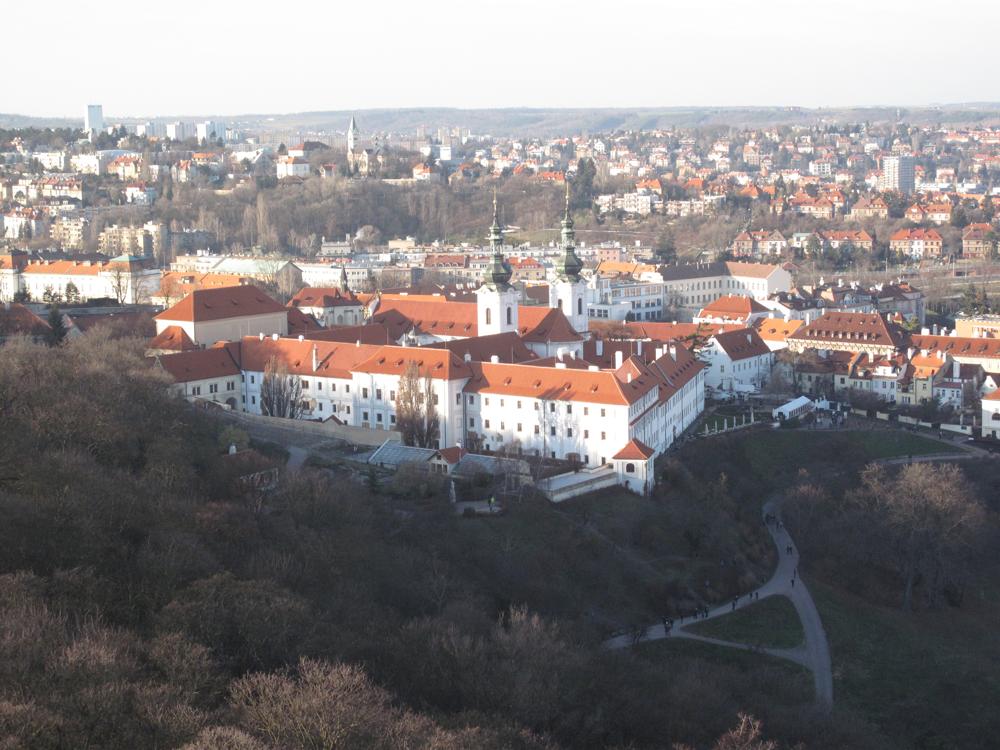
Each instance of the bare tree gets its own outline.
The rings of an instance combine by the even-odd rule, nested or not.
[[[266,363],[261,386],[261,408],[264,415],[284,418],[295,419],[300,415],[302,407],[301,398],[301,381],[296,377],[290,376],[284,363],[273,356]]]
[[[849,511],[857,516],[857,527],[865,526],[867,554],[899,575],[902,585],[902,608],[912,610],[915,587],[920,584],[929,605],[934,605],[948,587],[960,585],[970,573],[972,559],[984,540],[985,510],[960,469],[952,463],[938,466],[928,463],[906,465],[895,477],[882,465],[870,465],[863,473],[861,487],[847,495]]]
[[[110,279],[111,287],[118,305],[123,305],[129,298],[135,287],[137,276],[129,266],[115,262],[110,269]]]
[[[397,429],[401,432],[404,444],[422,447],[437,447],[440,439],[440,429],[432,378],[428,375],[421,377],[417,363],[411,359],[400,378],[396,406]]]

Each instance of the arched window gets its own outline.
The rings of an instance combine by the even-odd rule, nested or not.
[[[512,307],[508,306],[506,310],[506,322],[508,325],[512,324]]]
[[[632,463],[627,463],[625,467],[625,469],[626,473],[635,473],[635,465]]]
[[[491,323],[491,310],[487,308],[485,312],[485,321],[486,325],[490,325]]]
[[[578,297],[577,304],[577,314],[582,316],[583,312],[583,308],[582,297]]]

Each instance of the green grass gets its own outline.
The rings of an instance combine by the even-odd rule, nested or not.
[[[775,648],[793,648],[804,643],[804,633],[798,616],[790,600],[783,596],[771,596],[728,615],[687,627],[688,631],[698,635],[736,642]]]
[[[776,430],[766,433],[758,432],[748,438],[745,447],[746,456],[754,470],[763,477],[773,477],[797,473],[800,467],[816,468],[830,463],[845,469],[852,465],[856,467],[873,460],[912,455],[916,456],[955,452],[955,447],[927,437],[901,430],[812,431],[807,429],[792,430]]]
[[[834,676],[835,703],[861,715],[896,741],[899,748],[995,748],[1000,732],[1000,646],[995,627],[1000,620],[1000,607],[997,602],[976,601],[968,604],[966,609],[910,613],[877,605],[821,583],[809,583],[830,642]]]

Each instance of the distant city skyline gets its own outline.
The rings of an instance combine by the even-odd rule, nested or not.
[[[82,119],[86,104],[103,103],[105,118],[271,114],[313,111],[427,107],[483,108],[556,107],[801,106],[805,107],[898,106],[1000,101],[992,46],[971,42],[970,30],[1000,28],[1000,4],[955,0],[931,22],[904,0],[843,0],[833,13],[789,0],[728,1],[702,5],[623,0],[604,12],[590,12],[566,1],[488,0],[472,5],[446,0],[417,4],[388,0],[379,6],[378,19],[334,5],[311,8],[286,18],[243,11],[227,15],[219,28],[203,35],[204,25],[184,21],[203,17],[204,5],[182,0],[172,6],[167,32],[160,9],[111,1],[95,9],[73,3],[59,8],[59,21],[43,35],[14,34],[4,41],[8,59],[32,59],[30,74],[16,77],[0,104],[3,113]],[[4,10],[9,28],[24,28],[36,21],[37,8],[21,3]],[[132,39],[134,44],[107,44],[107,39]],[[94,33],[80,37],[81,27]]]

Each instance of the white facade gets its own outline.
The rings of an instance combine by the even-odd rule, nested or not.
[[[477,290],[477,310],[478,334],[482,336],[518,330],[518,306],[520,294],[515,288],[507,286],[484,285]]]
[[[156,321],[157,334],[161,334],[166,327],[175,326],[182,328],[195,343],[207,347],[219,341],[238,341],[247,336],[256,336],[262,333],[266,336],[277,334],[284,336],[288,333],[287,311],[232,317],[205,321],[173,320],[157,316]]]

